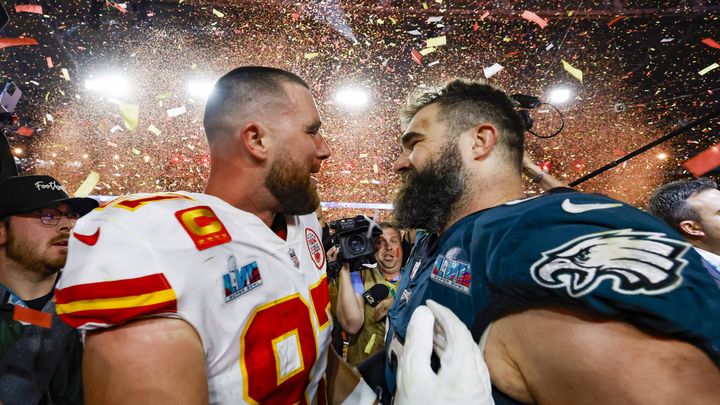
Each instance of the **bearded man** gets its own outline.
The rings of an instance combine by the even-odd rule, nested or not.
[[[204,193],[175,192],[122,197],[79,222],[71,240],[67,270],[57,292],[57,312],[70,324],[88,332],[85,353],[86,402],[92,404],[160,404],[324,403],[325,397],[327,352],[332,326],[320,226],[314,213],[320,202],[314,176],[331,153],[320,131],[321,120],[308,84],[290,72],[274,68],[249,66],[235,69],[219,79],[205,107],[204,124],[210,149],[211,169]]]
[[[403,115],[402,153],[393,167],[403,177],[395,206],[399,227],[424,229],[406,265],[395,303],[389,312],[387,340],[387,380],[389,392],[395,391],[397,369],[402,370],[397,379],[399,403],[456,403],[468,385],[462,377],[485,366],[471,361],[472,369],[460,370],[452,363],[473,357],[473,353],[452,356],[458,348],[439,338],[434,343],[440,355],[429,362],[432,338],[418,351],[410,342],[419,336],[408,324],[415,309],[426,303],[439,314],[432,300],[450,309],[473,333],[488,367],[495,404],[710,404],[720,397],[720,292],[698,256],[669,225],[621,202],[600,196],[566,190],[525,199],[521,174],[524,126],[507,94],[482,82],[455,80],[437,91],[425,92],[410,102]],[[425,335],[443,330],[447,336],[454,333],[429,321]],[[401,355],[404,351],[424,352],[426,356]]]

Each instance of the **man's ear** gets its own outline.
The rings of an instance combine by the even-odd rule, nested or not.
[[[679,223],[679,228],[682,234],[687,237],[693,239],[698,239],[704,237],[705,233],[703,229],[701,224],[697,221],[691,220],[685,220]]]
[[[496,127],[488,123],[483,123],[473,128],[472,137],[472,156],[474,160],[478,160],[486,158],[494,148],[497,143],[498,137],[498,131]]]
[[[238,130],[235,135],[239,140],[238,144],[243,145],[246,151],[254,158],[260,160],[265,160],[268,156],[268,131],[262,124],[255,122],[250,122]]]
[[[7,230],[8,225],[5,221],[0,221],[0,246],[4,246],[7,242],[8,238],[8,228]]]

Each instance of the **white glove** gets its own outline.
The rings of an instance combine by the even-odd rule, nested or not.
[[[403,353],[398,362],[397,387],[394,405],[442,404],[447,405],[493,405],[489,373],[479,346],[475,343],[469,330],[449,309],[429,299],[424,306],[419,306],[412,315],[408,328]],[[437,374],[431,368],[430,362],[433,346],[440,360],[440,368]]]

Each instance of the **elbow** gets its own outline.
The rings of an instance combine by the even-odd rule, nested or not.
[[[342,329],[346,332],[350,334],[356,334],[361,330],[364,323],[364,318],[362,315],[358,317],[359,316],[342,316],[338,313],[338,320]]]

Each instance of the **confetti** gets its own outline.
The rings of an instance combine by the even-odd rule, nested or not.
[[[38,45],[37,39],[29,38],[0,38],[0,49],[8,47],[19,46]]]
[[[430,67],[434,66],[440,63],[440,61],[436,61],[438,60],[434,61],[428,64],[427,66]]]
[[[43,10],[41,5],[20,4],[16,4],[15,7],[15,11],[19,13],[19,12],[23,12],[39,14],[43,14]]]
[[[434,23],[441,22],[443,18],[442,16],[432,16],[427,19],[426,23]]]
[[[305,53],[304,56],[305,59],[308,60],[313,59],[319,56],[321,54],[319,53]]]
[[[490,78],[505,68],[501,65],[497,63],[496,63],[489,67],[483,68],[483,71],[485,78],[489,79]]]
[[[563,67],[568,73],[581,82],[583,81],[583,74],[581,70],[574,67],[563,59],[562,61]]]
[[[489,11],[485,11],[481,17],[480,18],[481,21],[488,17],[490,14],[490,12]]]
[[[719,44],[714,40],[711,38],[704,38],[701,42],[706,45],[716,49],[720,49],[720,44]]]
[[[68,70],[65,68],[63,68],[61,69],[63,78],[67,81],[70,81],[70,76]]]
[[[610,21],[607,25],[609,27],[621,20],[626,18],[628,17],[622,16],[618,16]]]
[[[411,52],[411,56],[412,60],[418,64],[421,64],[423,57],[420,52],[413,48]]]
[[[425,48],[419,51],[420,55],[425,56],[428,54],[429,54],[436,51],[437,49],[438,48],[430,47],[429,48]]]
[[[141,153],[141,151],[135,148],[133,148],[132,147],[131,152],[134,154],[139,156]]]
[[[53,68],[54,66],[53,62],[51,57],[46,57],[46,60],[48,68]]]
[[[427,48],[435,48],[439,46],[443,46],[446,45],[446,36],[438,36],[440,37],[430,38],[427,41]]]
[[[22,126],[18,128],[19,129],[15,132],[19,135],[26,137],[31,137],[34,132],[34,130],[25,126]]]
[[[542,18],[536,14],[530,11],[526,10],[521,14],[521,17],[527,20],[535,23],[540,26],[541,29],[544,29],[547,25],[548,21]]]
[[[224,13],[220,12],[220,11],[213,8],[212,12],[213,14],[214,15],[220,18],[222,18],[226,15]]]
[[[410,30],[412,31],[408,31],[408,33],[414,36],[418,36],[422,35],[420,31],[416,30]]]
[[[126,103],[122,103],[119,107],[120,113],[123,119],[124,126],[129,130],[133,131],[137,128],[139,121],[139,106],[132,104]]]
[[[688,160],[683,163],[683,166],[694,175],[697,177],[702,176],[707,173],[720,166],[720,144],[716,144]]]
[[[161,134],[161,130],[152,124],[151,123],[147,129],[150,132],[158,136]]]
[[[720,65],[717,63],[713,63],[700,71],[697,73],[702,76],[715,69],[719,67],[720,67]]]
[[[186,107],[183,104],[183,106],[171,109],[168,109],[167,112],[168,117],[172,118],[186,113],[187,111]]]
[[[91,171],[83,182],[73,194],[74,197],[87,197],[91,194],[95,187],[98,183],[100,179],[100,175],[95,171]]]

